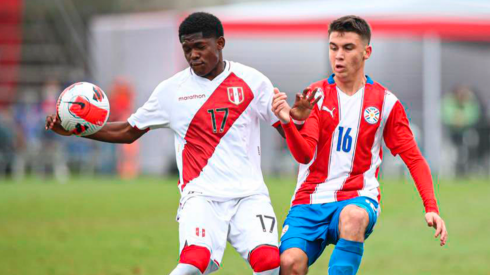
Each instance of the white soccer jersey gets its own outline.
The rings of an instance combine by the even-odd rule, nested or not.
[[[146,103],[127,120],[131,125],[140,129],[170,128],[174,131],[176,158],[180,176],[179,187],[183,199],[193,195],[202,195],[218,200],[225,200],[259,194],[268,194],[261,171],[260,156],[260,129],[259,120],[263,120],[272,125],[278,122],[271,110],[273,87],[269,79],[253,68],[234,62],[225,61],[225,70],[212,81],[195,75],[190,67],[159,84]]]

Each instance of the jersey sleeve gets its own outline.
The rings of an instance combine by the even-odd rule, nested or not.
[[[163,128],[168,128],[170,124],[171,104],[171,92],[168,88],[169,84],[165,81],[156,87],[146,103],[141,107],[133,114],[128,118],[128,121],[131,126],[136,127],[141,130]]]
[[[400,156],[406,165],[409,170],[411,175],[414,180],[417,189],[422,199],[426,212],[432,212],[439,213],[439,211],[434,193],[434,188],[429,166],[416,145],[411,148],[400,153]]]
[[[276,127],[280,125],[279,120],[272,111],[272,103],[274,92],[274,88],[270,80],[261,74],[262,80],[258,88],[258,95],[257,106],[259,117],[270,125],[272,125]]]
[[[408,119],[404,109],[401,103],[398,100],[393,107],[387,121],[384,131],[384,139],[386,146],[390,149],[391,153],[395,156],[417,145],[416,144],[413,134],[410,128]]]
[[[318,143],[319,137],[319,121],[318,108],[314,107],[313,111],[301,128],[301,130],[298,130],[295,124],[291,121],[287,124],[282,124],[285,134],[288,147],[295,160],[303,164],[307,164],[311,161],[313,157]]]

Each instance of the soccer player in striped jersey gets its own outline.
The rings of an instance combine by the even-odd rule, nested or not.
[[[292,205],[283,227],[280,247],[281,257],[281,274],[306,274],[309,266],[319,257],[327,245],[334,243],[335,247],[329,262],[329,274],[356,274],[362,259],[364,242],[372,232],[379,213],[380,190],[377,178],[382,158],[382,140],[394,155],[399,155],[408,167],[425,206],[425,218],[428,225],[436,229],[435,237],[440,236],[440,246],[446,244],[447,234],[445,224],[439,213],[429,167],[418,148],[411,131],[404,108],[395,95],[364,74],[364,66],[372,51],[370,44],[371,31],[367,22],[356,16],[346,16],[333,21],[329,27],[329,58],[334,74],[327,79],[314,83],[301,94],[296,95],[295,103],[291,109],[286,101],[287,96],[276,89],[272,106],[274,112],[281,121],[291,153],[300,164],[297,187],[292,200]]]
[[[254,274],[269,275],[279,274],[279,255],[276,219],[262,175],[260,163],[260,119],[270,125],[279,126],[279,120],[272,112],[273,87],[269,79],[253,68],[223,59],[222,53],[225,43],[223,28],[220,20],[211,14],[198,12],[190,15],[179,26],[179,38],[186,58],[190,66],[157,86],[147,102],[125,121],[108,123],[98,132],[87,138],[114,143],[131,143],[151,129],[170,128],[175,133],[175,148],[180,177],[178,188],[181,194],[180,205],[177,218],[179,222],[180,262],[170,275],[193,275],[208,274],[218,270],[228,241],[250,265]],[[70,135],[61,128],[57,116],[53,115],[46,118],[46,128],[64,135]]]

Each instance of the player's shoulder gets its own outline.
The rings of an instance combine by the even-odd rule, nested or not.
[[[239,77],[247,81],[247,80],[258,81],[266,81],[270,82],[270,81],[263,73],[256,69],[238,62],[230,61],[226,61],[230,64],[230,68],[233,73]]]
[[[367,84],[371,84],[373,86],[373,90],[378,93],[380,93],[384,95],[385,99],[386,100],[395,102],[399,100],[398,99],[396,95],[391,91],[387,88],[378,82],[373,80],[368,76],[367,77]]]
[[[323,79],[318,81],[317,81],[310,84],[309,87],[312,88],[320,88],[325,89],[328,85],[332,85],[328,82],[328,79]]]
[[[316,93],[315,97],[323,96],[329,93],[330,89],[335,83],[333,80],[333,74],[331,77],[314,82],[310,84],[309,84],[308,88],[310,88],[312,92],[313,90],[317,89],[317,93]],[[321,106],[323,102],[322,98],[319,102],[319,106]]]
[[[154,91],[158,93],[161,93],[166,91],[167,90],[174,90],[179,87],[182,83],[189,79],[191,76],[190,68],[187,68],[162,81],[158,84]]]
[[[334,74],[333,74],[327,78],[322,79],[317,81],[310,84],[309,87],[313,89],[318,88],[319,88],[324,91],[328,91],[330,88],[335,86]]]

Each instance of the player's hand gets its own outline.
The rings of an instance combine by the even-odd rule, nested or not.
[[[444,220],[436,213],[432,212],[429,212],[425,214],[425,218],[428,226],[430,227],[434,227],[436,230],[434,238],[435,237],[436,239],[439,235],[440,237],[440,245],[443,246],[446,244],[448,234],[446,228]]]
[[[290,117],[289,113],[291,108],[290,107],[286,100],[288,96],[284,93],[280,92],[278,88],[274,88],[274,93],[272,105],[272,110],[275,115],[277,116],[282,123],[289,123],[290,119]]]
[[[315,96],[319,89],[320,88],[316,88],[312,92],[310,86],[304,90],[302,94],[298,93],[296,96],[295,102],[291,110],[291,115],[293,119],[300,121],[306,120],[309,116],[313,108],[321,98],[323,96],[318,96],[315,100]]]
[[[46,118],[45,130],[51,130],[59,135],[68,136],[72,135],[73,134],[69,132],[64,129],[61,125],[60,120],[56,117],[58,116],[54,114],[52,115],[48,115]]]

